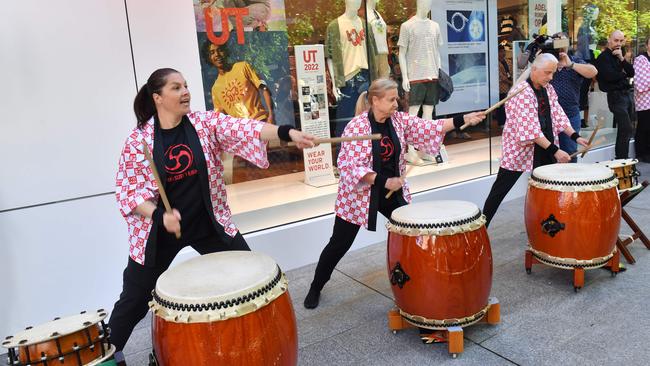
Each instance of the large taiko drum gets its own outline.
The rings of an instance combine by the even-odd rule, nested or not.
[[[38,365],[42,366],[53,365],[88,366],[100,365],[112,357],[115,351],[115,347],[111,345],[108,339],[108,329],[104,321],[107,313],[101,309],[95,312],[83,312],[79,314],[62,318],[56,318],[49,322],[33,327],[28,327],[23,331],[12,336],[7,336],[1,345],[9,349],[8,360],[8,365]]]
[[[638,178],[640,175],[639,171],[636,169],[637,159],[618,159],[614,160],[599,162],[598,164],[604,165],[612,170],[618,179],[618,185],[619,193],[628,190],[635,190],[640,188],[642,186],[638,182]]]
[[[485,225],[485,218],[477,206],[472,203],[463,201],[434,201],[407,205],[394,210],[387,226],[389,232],[387,258],[388,272],[396,304],[403,318],[410,323],[419,327],[431,329],[443,329],[453,326],[467,326],[479,321],[486,314],[492,281],[492,257],[490,244]]]
[[[261,253],[242,251],[229,251],[200,256],[189,260],[164,272],[157,281],[150,306],[154,314],[152,322],[153,354],[158,365],[174,366],[179,365],[205,366],[220,365],[295,365],[297,361],[297,332],[295,316],[287,287],[287,280],[274,260],[270,257]]]
[[[525,222],[532,253],[537,259],[546,264],[561,268],[595,268],[605,265],[613,255],[620,224],[621,206],[617,189],[617,178],[609,168],[598,164],[554,164],[536,168],[530,177],[525,206]]]

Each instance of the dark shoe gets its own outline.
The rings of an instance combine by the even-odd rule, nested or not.
[[[304,300],[304,307],[308,309],[312,309],[316,308],[319,304],[320,291],[310,288],[310,289]]]

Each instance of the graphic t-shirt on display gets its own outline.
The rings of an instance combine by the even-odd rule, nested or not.
[[[368,22],[371,30],[372,30],[376,46],[377,54],[388,54],[387,33],[387,26],[385,22],[379,13],[374,9],[373,12],[369,17]]]
[[[166,175],[163,183],[171,206],[181,212],[181,223],[182,239],[186,241],[204,238],[214,233],[214,228],[202,197],[200,179],[195,159],[195,154],[203,152],[196,152],[191,149],[185,130],[185,124],[190,123],[184,118],[179,125],[171,129],[161,129],[163,149],[164,153],[163,158],[164,168]],[[168,233],[161,226],[160,231],[163,235],[162,239],[167,241],[175,239],[173,234]],[[157,207],[164,209],[161,199]]]
[[[211,90],[214,109],[234,117],[262,120],[268,119],[268,113],[264,108],[260,100],[259,91],[260,86],[264,83],[250,65],[246,62],[238,62],[233,65],[232,69],[224,74],[218,76]]]
[[[353,20],[343,15],[337,19],[339,28],[343,65],[344,72],[346,81],[351,79],[362,69],[368,69],[367,53],[366,48],[366,35],[361,18],[357,17]]]

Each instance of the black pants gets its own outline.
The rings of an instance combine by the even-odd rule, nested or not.
[[[519,171],[512,171],[502,168],[500,168],[498,172],[497,177],[493,185],[485,202],[483,210],[487,220],[486,227],[488,227],[498,208],[507,194],[515,184],[523,172]]]
[[[141,265],[129,258],[127,266],[123,274],[123,289],[118,300],[115,304],[109,320],[109,326],[111,330],[111,343],[116,347],[117,351],[122,351],[134,328],[141,319],[145,317],[148,310],[148,303],[152,297],[151,292],[155,287],[158,278],[169,266],[180,250],[188,244],[163,243],[157,249],[155,267]],[[232,240],[230,245],[225,245],[216,237],[191,245],[200,255],[216,252],[230,250],[251,250],[239,232]]]
[[[637,125],[635,137],[635,145],[636,157],[645,162],[650,162],[650,110],[645,110],[643,111],[637,111]]]
[[[609,110],[614,114],[614,122],[617,127],[617,132],[615,148],[615,155],[616,159],[624,159],[628,158],[629,148],[629,142],[633,133],[633,129],[632,120],[634,112],[634,103],[632,93],[629,91],[612,91],[607,93],[607,97]]]
[[[346,221],[336,215],[332,235],[328,243],[321,253],[319,260],[311,286],[311,289],[320,291],[330,278],[335,267],[352,245],[359,231],[360,226]],[[406,204],[400,191],[393,194],[389,200],[384,199],[384,195],[380,199],[380,203],[379,212],[387,218],[390,218],[393,210]],[[381,194],[385,195],[385,192]]]

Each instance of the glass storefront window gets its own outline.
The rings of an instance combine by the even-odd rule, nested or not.
[[[235,116],[255,118],[280,125],[287,124],[334,137],[339,136],[352,117],[358,96],[378,77],[390,77],[399,84],[400,110],[427,118],[448,116],[486,108],[504,96],[527,64],[517,62],[534,35],[552,31],[564,31],[571,41],[571,52],[591,62],[614,27],[624,28],[633,54],[639,52],[637,39],[645,39],[650,32],[650,14],[647,0],[636,3],[618,0],[511,0],[497,1],[413,0],[300,0],[220,1],[194,0],[206,106]],[[309,170],[310,157],[295,148],[271,144],[268,151],[271,167],[267,170],[259,169],[236,157],[224,156],[229,193],[234,213],[244,215],[260,207],[271,208],[288,203],[320,202],[314,207],[289,217],[279,217],[250,228],[254,230],[332,212],[336,185],[310,186],[304,183],[306,161]],[[502,108],[491,115],[489,120],[460,134],[451,133],[444,139],[445,151],[438,157],[427,156],[415,151],[408,153],[407,160],[418,166],[413,172],[412,191],[416,192],[496,173],[501,152],[500,131],[506,118]],[[616,134],[604,95],[592,81],[585,81],[581,97],[582,133],[587,136],[596,124],[605,122],[604,133],[612,144]],[[449,101],[441,102],[426,93],[439,90],[418,84],[428,68],[441,69],[454,81],[454,93]],[[319,85],[311,85],[302,78],[304,46],[321,45],[322,59],[320,67]],[[427,34],[419,28],[436,24],[441,40],[425,38],[412,43],[418,50],[410,52],[407,34]],[[331,178],[335,180],[337,147],[333,144],[319,167],[331,170]],[[252,191],[259,199],[253,204],[246,202]],[[417,94],[424,95],[421,102],[408,102]],[[614,24],[607,19],[617,19],[621,25]],[[417,25],[410,18],[422,20]],[[410,81],[404,84],[404,73]]]

